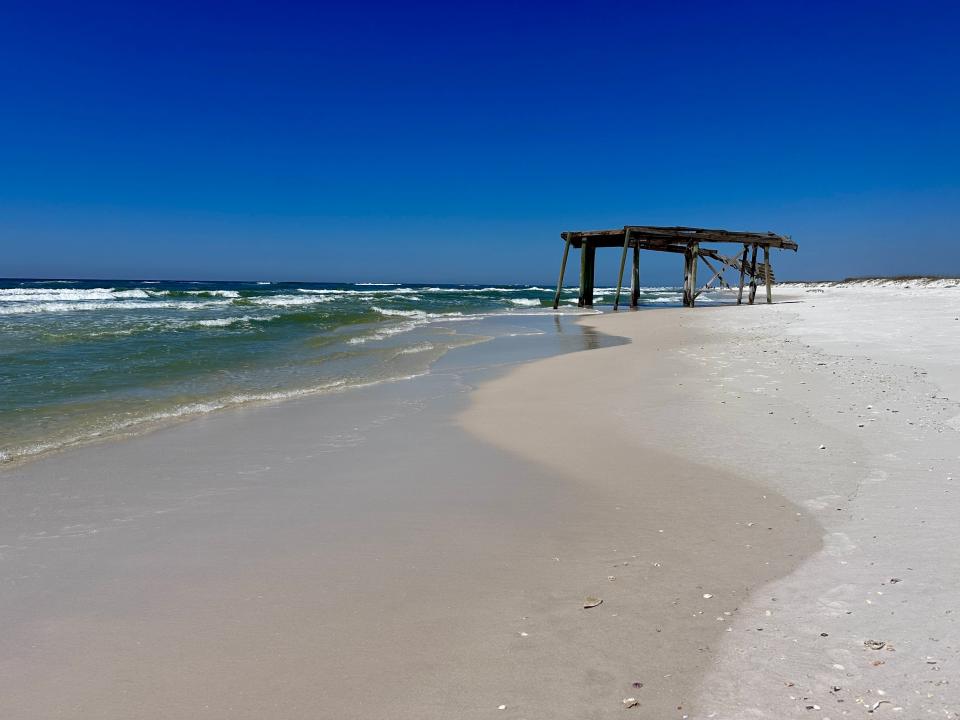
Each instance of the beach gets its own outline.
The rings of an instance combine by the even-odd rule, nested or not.
[[[960,503],[960,290],[955,281],[777,285],[774,305],[663,308],[604,314],[478,319],[466,335],[493,340],[456,344],[411,379],[392,378],[338,392],[232,408],[128,438],[73,447],[0,471],[0,619],[0,716],[15,718],[613,718],[758,718],[867,716],[954,717],[960,710],[960,685],[951,681],[960,660],[955,594],[960,572],[955,530]]]

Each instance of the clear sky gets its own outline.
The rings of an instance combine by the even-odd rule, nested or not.
[[[800,253],[773,257],[778,278],[839,277],[858,274],[960,273],[960,5],[954,2],[512,2],[114,3],[5,0],[0,24],[0,276],[442,282],[548,282],[554,280],[561,250],[560,231],[640,224],[690,225],[786,233],[798,240]],[[680,259],[645,256],[642,281],[652,284],[681,282]],[[611,277],[616,253],[600,253],[601,282]]]

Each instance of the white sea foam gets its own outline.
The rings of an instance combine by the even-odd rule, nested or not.
[[[192,290],[190,291],[184,291],[187,295],[208,296],[230,298],[236,298],[240,297],[239,291],[229,290]]]
[[[398,294],[483,294],[506,293],[542,292],[549,292],[547,288],[534,286],[526,287],[485,287],[481,288],[461,287],[442,288],[438,287],[425,287],[415,288],[381,285],[384,290],[370,289],[358,290],[354,289],[298,288],[298,292],[307,294],[326,295],[341,295]],[[358,283],[357,286],[371,286],[375,288],[379,284],[365,283]]]
[[[420,288],[417,290],[427,293],[481,294],[504,293],[543,292],[547,292],[548,289],[535,286],[523,287],[494,287],[489,287],[478,288],[462,287],[446,288],[434,287]]]
[[[376,306],[371,306],[371,309],[378,313],[386,316],[401,317],[420,319],[426,319],[431,316],[429,313],[419,310],[404,310],[388,308],[383,308]]]
[[[76,302],[92,300],[105,300],[135,298],[149,298],[150,296],[145,290],[137,289],[115,290],[111,288],[90,288],[86,289],[64,288],[42,288],[14,288],[0,289],[0,303],[13,302]]]
[[[189,301],[135,301],[131,302],[115,301],[88,301],[65,302],[61,301],[0,303],[0,315],[6,315],[44,313],[86,312],[101,310],[173,309],[188,310],[197,310],[210,307],[223,306],[223,301],[209,301],[205,302]]]
[[[370,308],[376,312],[385,316],[392,317],[403,317],[421,320],[438,319],[448,320],[455,319],[466,319],[484,317],[480,314],[474,315],[465,315],[461,312],[436,313],[419,310],[407,310],[388,308],[383,308],[375,305]]]
[[[422,326],[425,322],[407,322],[381,328],[371,334],[353,337],[348,340],[346,344],[357,345],[383,340],[391,336],[408,332]]]
[[[266,296],[249,298],[250,302],[257,305],[280,307],[288,307],[310,305],[332,301],[335,298],[323,296],[316,297],[310,296],[309,297],[290,295],[278,295],[276,296]]]
[[[436,347],[431,343],[425,342],[417,345],[401,349],[398,353],[399,355],[412,354],[416,354],[432,350]]]
[[[196,325],[206,327],[229,327],[234,325],[260,321],[261,322],[272,320],[281,317],[277,315],[255,316],[244,315],[244,316],[211,319],[199,320],[187,325]]]
[[[541,301],[539,299],[521,298],[512,298],[508,300],[512,305],[532,307],[541,305]]]
[[[390,295],[416,294],[417,290],[406,288],[391,288],[380,290],[370,289],[370,290],[324,289],[298,288],[298,292],[311,295],[328,296],[368,296],[389,294]]]

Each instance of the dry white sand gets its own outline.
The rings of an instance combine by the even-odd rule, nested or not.
[[[699,480],[737,492],[725,479],[735,473],[792,502],[821,528],[823,546],[786,576],[753,589],[730,618],[715,612],[715,623],[725,631],[711,649],[707,672],[683,715],[700,718],[875,717],[956,717],[960,712],[960,628],[957,623],[960,558],[957,533],[960,497],[960,286],[954,281],[922,283],[787,286],[777,292],[782,304],[712,308],[605,316],[590,320],[601,331],[629,336],[634,344],[586,355],[557,358],[526,367],[478,391],[477,402],[495,416],[494,407],[511,405],[502,423],[467,424],[490,441],[590,482],[592,465],[615,451],[613,446],[650,448],[698,459],[722,475]],[[754,535],[740,540],[719,563],[769,549],[760,523],[745,506],[731,535],[750,523]],[[659,366],[675,368],[653,389],[649,367],[637,365],[658,350]],[[643,688],[636,697],[655,711],[647,717],[665,717],[663,697]],[[555,412],[538,415],[546,398],[579,381],[579,388],[560,391]],[[643,452],[634,455],[636,477],[643,477],[649,468]],[[520,428],[541,418],[535,444]],[[702,518],[713,517],[715,508],[700,502]],[[652,392],[658,397],[654,415],[647,400]],[[673,327],[665,331],[660,321],[670,316]],[[598,451],[584,463],[584,448]],[[683,494],[682,502],[698,502],[695,496]],[[657,688],[674,694],[684,687]]]
[[[750,718],[819,717],[960,717],[960,552],[957,520],[960,515],[960,282],[904,282],[789,287],[779,295],[797,303],[755,307],[750,315],[726,310],[697,316],[695,326],[717,323],[712,342],[694,355],[705,373],[696,390],[717,408],[705,430],[720,431],[732,415],[758,458],[755,476],[811,513],[824,529],[824,548],[795,572],[757,592],[742,611],[704,684],[698,705],[704,717]],[[733,467],[738,460],[718,443],[706,447],[722,466]]]

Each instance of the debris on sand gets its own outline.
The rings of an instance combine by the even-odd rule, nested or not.
[[[865,640],[864,644],[867,648],[875,650],[879,650],[883,649],[886,645],[886,641],[872,640]]]
[[[585,609],[590,609],[598,606],[604,601],[601,599],[593,596],[589,596],[584,600],[583,607]]]
[[[867,711],[867,712],[872,714],[878,709],[880,705],[885,704],[893,704],[887,700],[879,700],[872,705]]]
[[[639,706],[639,701],[635,698],[629,697],[622,700],[623,704],[626,709],[634,708]]]

